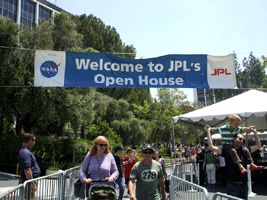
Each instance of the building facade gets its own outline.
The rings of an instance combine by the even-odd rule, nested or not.
[[[9,18],[20,25],[21,27],[26,26],[29,30],[30,28],[31,31],[34,26],[34,24],[38,25],[38,22],[43,20],[48,20],[52,17],[57,13],[62,12],[71,15],[71,14],[55,5],[45,0],[0,0],[0,15],[3,17]]]
[[[214,89],[194,89],[194,99],[195,103],[196,101],[204,103],[205,106],[211,105],[215,103],[216,103],[215,92],[214,94]]]

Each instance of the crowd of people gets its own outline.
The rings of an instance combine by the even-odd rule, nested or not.
[[[238,127],[241,120],[239,116],[233,115],[225,126],[213,128],[208,125],[204,127],[207,133],[208,143],[203,146],[196,149],[192,146],[185,147],[182,145],[177,146],[177,152],[178,158],[184,158],[185,161],[196,161],[200,167],[200,185],[206,184],[211,187],[215,186],[217,177],[223,185],[227,185],[227,194],[245,199],[248,199],[247,176],[247,171],[246,166],[250,164],[250,170],[258,170],[263,167],[258,166],[259,161],[267,161],[267,146],[261,147],[261,143],[254,126],[246,127]],[[130,148],[126,150],[120,146],[116,146],[112,155],[107,139],[103,136],[98,136],[95,140],[87,155],[85,157],[79,172],[79,177],[82,182],[91,185],[95,185],[94,179],[107,181],[98,184],[111,184],[117,183],[120,191],[118,199],[121,200],[124,194],[126,184],[128,197],[132,200],[139,199],[151,199],[156,200],[161,199],[166,200],[165,180],[167,175],[165,162],[159,153],[160,145],[155,146],[157,150],[151,145],[144,145],[140,150],[143,159],[137,160],[137,151]],[[20,183],[38,177],[40,172],[36,159],[31,150],[34,146],[36,139],[35,135],[30,133],[25,133],[22,147],[19,153],[19,160]],[[243,131],[253,131],[255,138],[255,144],[248,148],[243,145],[245,141]],[[222,146],[215,146],[211,138],[211,132],[221,133],[222,139]],[[33,185],[30,192],[33,197],[36,190],[37,185]],[[173,156],[170,146],[167,150],[166,155]],[[136,183],[136,193],[133,192],[133,184]],[[105,199],[103,192],[103,197],[96,197],[100,199]]]
[[[158,200],[159,199],[166,199],[166,195],[164,179],[166,175],[166,168],[164,160],[161,157],[158,151],[155,151],[153,145],[144,145],[141,149],[143,159],[137,163],[137,152],[129,147],[126,151],[126,155],[123,155],[124,148],[116,145],[113,156],[109,150],[109,145],[107,139],[102,136],[98,136],[95,140],[93,145],[83,161],[79,174],[80,180],[85,183],[93,185],[97,183],[91,182],[95,179],[105,179],[107,183],[103,182],[99,184],[109,184],[115,182],[118,184],[120,190],[118,199],[122,200],[125,190],[125,184],[128,190],[127,195],[131,200],[140,199],[146,199],[146,198]],[[136,181],[136,193],[133,192],[133,185]],[[125,178],[125,183],[123,178],[123,177]]]

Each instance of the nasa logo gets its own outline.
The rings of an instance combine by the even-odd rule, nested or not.
[[[214,76],[219,75],[221,74],[230,75],[232,74],[227,72],[227,68],[223,69],[221,68],[219,69],[215,69],[213,74],[210,75]]]
[[[51,61],[45,61],[41,66],[40,68],[41,74],[47,78],[50,78],[56,76],[58,72],[58,67],[59,67],[61,63],[57,65],[55,62]]]

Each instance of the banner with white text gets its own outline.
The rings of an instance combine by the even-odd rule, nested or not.
[[[155,58],[141,59],[128,59],[122,58],[108,54],[100,53],[90,53],[68,52],[37,50],[35,53],[35,74],[34,85],[45,87],[129,87],[184,88],[216,88],[233,89],[237,88],[236,82],[235,65],[235,58],[233,54],[225,56],[213,56],[201,54],[199,55],[168,55]]]

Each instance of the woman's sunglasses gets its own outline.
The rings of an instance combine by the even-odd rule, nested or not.
[[[147,154],[153,154],[153,152],[151,151],[145,151],[142,153]]]
[[[97,144],[101,147],[107,147],[107,144]]]

